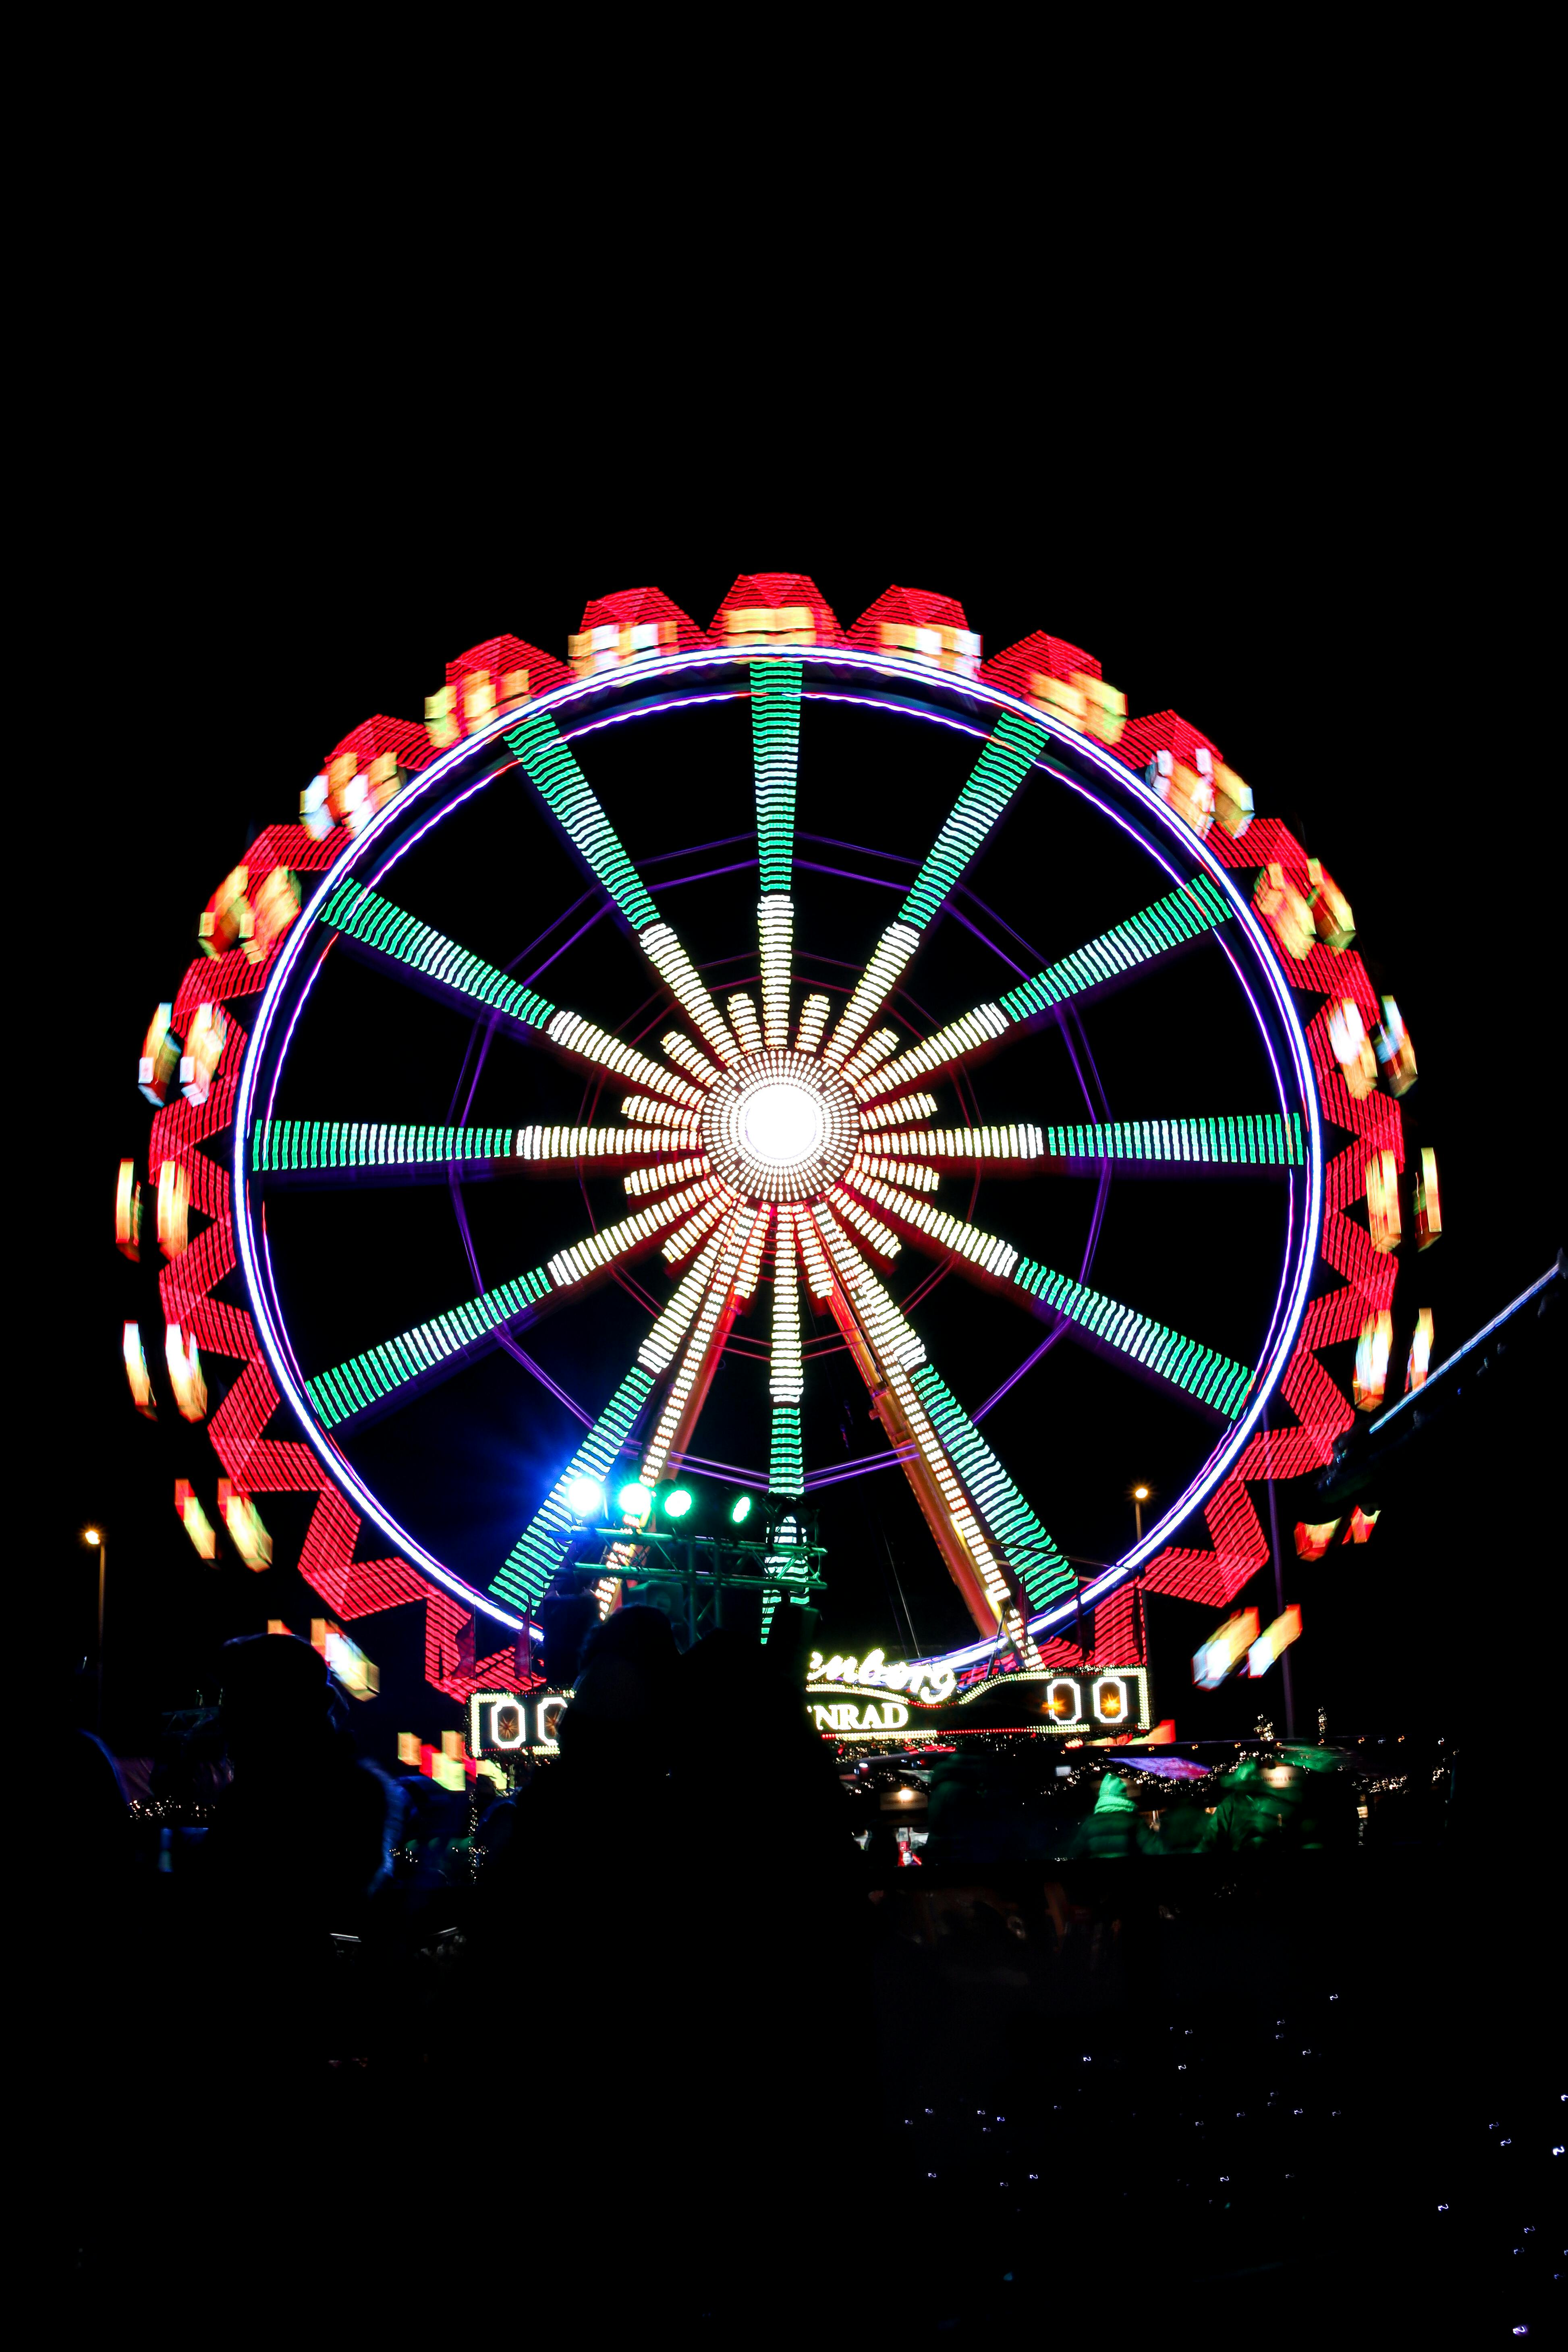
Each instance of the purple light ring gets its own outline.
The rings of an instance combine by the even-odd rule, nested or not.
[[[234,1205],[237,1243],[257,1332],[279,1387],[317,1454],[375,1523],[437,1580],[500,1622],[516,1627],[520,1621],[437,1562],[374,1498],[310,1412],[301,1389],[289,1377],[261,1293],[249,1214],[244,1139],[249,1127],[255,1077],[279,1000],[328,893],[336,888],[361,856],[479,750],[499,740],[508,721],[503,715],[480,735],[465,739],[422,772],[417,784],[373,820],[323,877],[270,974],[242,1067],[235,1114]],[[1198,862],[1229,899],[1241,929],[1254,945],[1291,1049],[1310,1129],[1308,1204],[1302,1237],[1317,1235],[1321,1217],[1321,1134],[1316,1083],[1300,1024],[1259,923],[1225,869],[1141,779],[1088,738],[1074,737],[1070,747],[1120,793],[1128,793],[1171,840]],[[1212,1492],[1250,1433],[1285,1367],[1305,1306],[1314,1252],[1305,1248],[1273,1360],[1257,1383],[1253,1407],[1150,1534],[1084,1593],[1033,1622],[1033,1630],[1045,1630],[1124,1581]],[[534,709],[563,709],[605,690],[606,678],[622,685],[734,663],[732,650],[704,649],[675,655],[559,688],[538,699]],[[845,667],[931,690],[935,681],[919,661],[835,648],[829,659],[814,654],[817,667]],[[890,705],[884,698],[817,687],[807,698],[890,709],[982,739],[984,727],[927,703]],[[739,698],[746,689],[734,687],[653,701],[583,719],[565,740],[639,716]],[[517,762],[509,760],[489,770],[452,800],[433,807],[424,824],[395,844],[367,887],[374,887],[427,831]],[[1178,886],[1184,881],[1153,843],[1068,772],[1042,761],[1049,772],[1141,843]],[[965,679],[959,688],[968,699],[1041,722],[1033,707],[980,679]],[[1271,1041],[1247,982],[1222,940],[1264,1039],[1283,1110],[1285,1098]],[[279,1071],[301,1009],[326,950],[318,958],[285,1032]],[[984,1643],[961,1654],[964,1661],[993,1653],[997,1644]],[[752,654],[748,661],[793,658],[805,666],[799,655]],[[1289,1282],[1289,1245],[1279,1297]],[[276,1074],[268,1101],[275,1100]]]

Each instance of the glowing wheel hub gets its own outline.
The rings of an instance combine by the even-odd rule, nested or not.
[[[763,1084],[747,1097],[740,1114],[741,1139],[745,1150],[760,1161],[783,1169],[795,1169],[811,1159],[822,1144],[825,1129],[824,1108],[819,1095],[795,1081]]]
[[[727,1070],[709,1098],[703,1116],[704,1144],[716,1171],[731,1190],[752,1202],[803,1202],[821,1197],[840,1181],[854,1157],[859,1136],[859,1118],[853,1090],[840,1076],[814,1056],[792,1051],[768,1050],[745,1055]]]

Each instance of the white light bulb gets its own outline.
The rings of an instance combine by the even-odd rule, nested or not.
[[[820,1097],[798,1085],[782,1082],[763,1086],[746,1098],[740,1120],[742,1140],[746,1150],[764,1163],[782,1168],[800,1165],[820,1148],[825,1136],[824,1111]]]

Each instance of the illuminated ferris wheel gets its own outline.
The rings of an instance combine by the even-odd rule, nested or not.
[[[1247,1484],[1320,1463],[1352,1412],[1314,1350],[1364,1332],[1393,1295],[1387,1236],[1343,1213],[1404,1166],[1394,1079],[1408,1042],[1365,978],[1342,897],[1199,732],[1172,712],[1137,720],[1082,650],[1040,634],[989,661],[953,601],[891,589],[847,631],[804,576],[740,579],[706,631],[652,589],[591,604],[565,662],[507,637],[454,662],[422,729],[378,718],[348,737],[305,793],[301,822],[264,834],[203,916],[204,950],[146,1040],[170,1368],[189,1388],[200,1349],[237,1366],[211,1418],[231,1529],[259,1522],[258,1496],[292,1491],[311,1503],[300,1568],[340,1616],[426,1599],[432,1680],[457,1695],[489,1683],[548,1589],[577,1520],[606,1512],[627,1549],[684,1464],[766,1499],[775,1530],[835,1478],[901,1474],[976,1630],[952,1664],[1005,1655],[1049,1668],[1092,1610],[1102,1657],[1129,1634],[1132,1582],[1225,1603],[1266,1554]],[[1096,1279],[1111,1177],[1142,1179],[1142,1200],[1222,1172],[1265,1203],[1237,1210],[1226,1339]],[[1150,1388],[1182,1417],[1185,1466],[1124,1556],[1081,1574],[1051,1530],[1074,1468],[1074,1413],[1104,1414],[1110,1378]],[[1164,1007],[1158,1100],[1109,1102],[1084,1019],[1140,994]],[[812,1458],[812,1391],[826,1354],[848,1355],[879,1434],[851,1465]],[[1050,1375],[1049,1439],[1010,1459],[993,1434],[1000,1400]],[[996,1350],[989,1395],[966,1394],[934,1331],[959,1315]],[[510,1425],[516,1525],[488,1557],[482,1528]],[[1037,879],[1033,826],[1050,812],[1069,828],[1070,854]],[[701,1451],[721,1375],[724,1458]],[[531,1439],[542,1412],[578,1432],[565,1446]],[[458,1082],[434,1113],[430,1070],[443,1051]],[[1202,1507],[1211,1543],[1171,1541]],[[1099,1360],[1092,1382],[1061,1371],[1079,1349]],[[1167,1065],[1188,1046],[1187,1103]],[[1188,1237],[1222,1265],[1226,1234]],[[395,1552],[365,1559],[366,1522]],[[1325,1118],[1352,1139],[1326,1157]],[[1308,1303],[1325,1261],[1340,1283]]]

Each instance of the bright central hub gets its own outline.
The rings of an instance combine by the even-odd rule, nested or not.
[[[710,1092],[702,1112],[703,1142],[715,1175],[740,1198],[755,1202],[806,1202],[826,1197],[841,1180],[854,1157],[859,1139],[858,1107],[851,1086],[837,1072],[799,1050],[765,1048],[752,1051],[730,1065]]]
[[[759,1160],[783,1169],[798,1167],[820,1150],[825,1135],[824,1106],[820,1095],[788,1081],[762,1086],[745,1098],[740,1118],[741,1138],[747,1150]]]

